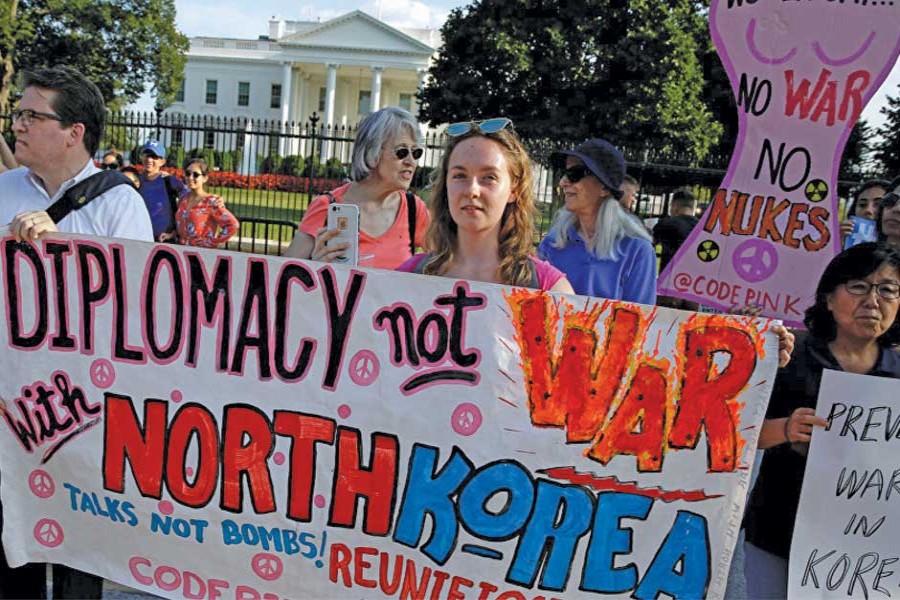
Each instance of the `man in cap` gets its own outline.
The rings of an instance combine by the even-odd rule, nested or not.
[[[144,169],[140,179],[139,191],[143,198],[152,223],[154,240],[161,242],[169,241],[175,238],[175,215],[178,199],[185,189],[184,184],[178,179],[161,170],[166,162],[166,148],[162,142],[155,140],[149,140],[141,147],[141,158]]]

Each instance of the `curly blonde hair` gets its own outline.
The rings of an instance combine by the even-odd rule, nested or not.
[[[426,234],[431,255],[422,269],[425,274],[444,275],[455,260],[458,241],[457,226],[450,213],[446,181],[450,158],[454,149],[465,140],[477,136],[489,139],[497,143],[506,158],[512,183],[512,194],[516,200],[507,204],[502,215],[498,234],[499,272],[501,282],[508,285],[527,286],[533,281],[534,269],[532,261],[535,202],[533,187],[533,174],[530,156],[516,134],[510,128],[494,133],[486,134],[474,129],[470,133],[450,138],[435,175],[432,198],[430,203],[431,221]]]

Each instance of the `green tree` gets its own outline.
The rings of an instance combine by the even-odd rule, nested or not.
[[[839,176],[843,179],[859,179],[865,169],[872,139],[873,132],[868,124],[863,118],[856,122],[846,143],[839,168]]]
[[[876,133],[880,140],[873,144],[873,157],[880,165],[882,171],[890,178],[900,175],[900,95],[888,97],[886,106],[881,109],[881,113],[886,117],[885,121]]]
[[[182,80],[188,41],[175,27],[175,0],[0,0],[0,9],[10,15],[10,19],[0,19],[0,105],[8,100],[15,84],[13,73],[26,69],[64,63],[76,68],[97,84],[109,107],[115,110],[133,101],[148,87],[163,105],[169,105]]]
[[[703,72],[700,59],[708,46],[701,6],[689,0],[479,0],[467,7],[453,10],[442,30],[444,44],[430,71],[430,81],[421,94],[423,118],[433,124],[501,115],[510,117],[523,136],[572,142],[597,134],[623,146],[648,146],[655,150],[687,154],[696,159],[702,158],[716,142],[722,130],[703,100]]]

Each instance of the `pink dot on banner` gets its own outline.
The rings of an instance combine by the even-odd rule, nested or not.
[[[176,403],[180,403],[182,401],[183,397],[182,392],[178,390],[175,390],[171,392],[170,397],[172,401]]]
[[[338,407],[337,412],[338,416],[344,419],[348,418],[352,413],[351,409],[348,404],[344,404]]]
[[[276,452],[273,457],[273,461],[274,461],[276,465],[280,465],[284,464],[285,460],[285,458],[284,454],[280,452]]]
[[[190,477],[191,477],[194,475],[194,471],[193,467],[187,467],[185,471],[187,476]]]
[[[158,510],[160,514],[167,515],[171,515],[174,510],[173,504],[169,501],[165,500],[158,503]]]
[[[319,494],[315,496],[314,501],[316,507],[320,508],[324,508],[326,504],[326,500],[324,496],[320,494]]]
[[[482,414],[479,408],[474,404],[466,402],[458,405],[453,412],[451,418],[451,427],[458,435],[468,436],[472,435],[479,429],[482,422]]]

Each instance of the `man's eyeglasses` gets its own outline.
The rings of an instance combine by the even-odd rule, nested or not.
[[[184,174],[186,178],[199,178],[203,176],[203,173],[199,171],[185,171]]]
[[[105,170],[118,170],[120,166],[121,165],[117,162],[114,162],[110,163],[101,163],[100,168],[100,169]]]
[[[881,198],[881,206],[882,210],[893,208],[900,200],[900,193],[892,192],[887,194]]]
[[[561,175],[566,177],[570,183],[577,183],[585,177],[592,174],[586,166],[582,164],[583,165],[574,165],[563,170],[562,169]]]
[[[27,127],[33,126],[35,120],[52,120],[60,122],[65,122],[63,118],[56,114],[32,110],[31,109],[12,110],[12,123],[14,124],[18,122]]]
[[[406,159],[411,153],[414,160],[418,160],[422,157],[424,153],[424,149],[419,147],[411,148],[402,147],[396,149],[394,153],[398,160],[402,160]]]
[[[480,121],[461,122],[448,125],[445,131],[449,136],[454,137],[464,135],[475,129],[485,134],[491,134],[496,133],[512,125],[511,119],[503,117],[498,117]]]
[[[900,298],[900,284],[896,283],[885,282],[877,284],[862,280],[851,280],[844,283],[844,287],[850,294],[860,296],[867,296],[873,288],[876,290],[877,295],[884,299],[893,300]]]

